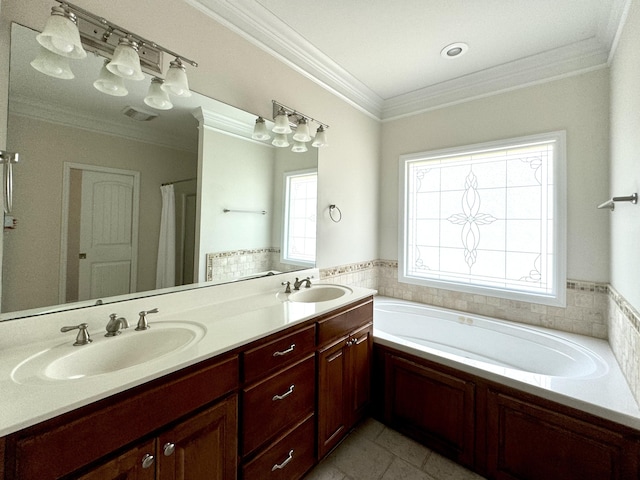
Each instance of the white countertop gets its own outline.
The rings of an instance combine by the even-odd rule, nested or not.
[[[282,301],[280,279],[254,283],[260,285],[258,293],[244,294],[250,287],[245,283],[241,286],[216,286],[128,302],[92,308],[0,323],[0,437],[43,421],[229,351],[263,337],[375,294],[374,290],[351,287],[352,293],[334,300],[315,303],[305,303]],[[41,376],[26,378],[16,375],[16,367],[30,357],[54,347],[72,352],[76,349],[87,349],[128,336],[146,334],[134,330],[138,311],[155,307],[160,306],[160,312],[147,317],[150,325],[171,322],[183,321],[195,323],[204,328],[205,333],[199,341],[180,351],[140,364],[113,372],[69,380],[54,380]],[[131,326],[115,339],[104,337],[104,327],[112,310],[126,315]],[[93,344],[72,347],[77,331],[60,334],[60,326],[88,322]]]

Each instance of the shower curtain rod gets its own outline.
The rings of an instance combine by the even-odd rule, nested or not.
[[[186,182],[196,180],[198,179],[195,176],[194,178],[190,178],[176,181],[164,183],[160,184],[163,186],[172,185],[178,183]]]

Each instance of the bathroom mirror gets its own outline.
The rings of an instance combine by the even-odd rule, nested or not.
[[[307,256],[288,258],[282,252],[287,206],[298,211],[287,188],[290,178],[311,173],[314,183],[317,178],[317,148],[301,154],[250,139],[256,116],[196,93],[189,98],[172,97],[172,110],[156,110],[144,104],[151,77],[139,82],[126,82],[128,96],[116,97],[99,92],[93,86],[105,59],[91,53],[82,61],[71,61],[72,81],[45,76],[29,65],[39,52],[35,31],[13,23],[12,28],[7,149],[20,152],[20,164],[14,168],[13,213],[17,226],[4,232],[2,307],[0,321],[115,301],[314,267],[315,263],[315,231],[303,233]],[[124,277],[85,292],[87,271],[81,272],[87,256],[84,231],[95,237],[97,218],[119,215],[107,235],[119,237],[112,243],[124,244],[132,259]],[[175,200],[175,286],[157,289],[156,278],[163,184],[173,184]],[[81,193],[91,184],[105,178],[127,183],[131,195],[119,214],[111,204],[87,208]],[[107,279],[117,268],[102,275]],[[315,210],[309,219],[315,225]]]

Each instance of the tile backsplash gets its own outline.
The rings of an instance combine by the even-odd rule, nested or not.
[[[497,298],[489,296],[465,293],[398,282],[398,261],[376,260],[320,270],[321,281],[326,282],[350,284],[363,287],[377,289],[380,295],[397,298],[513,321],[606,339],[607,335],[608,293],[608,285],[589,282],[581,282],[572,280],[567,282],[567,306],[563,308]]]

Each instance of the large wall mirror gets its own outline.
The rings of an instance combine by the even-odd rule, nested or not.
[[[151,81],[127,82],[128,96],[108,96],[92,87],[105,59],[93,54],[82,61],[70,62],[75,79],[63,80],[43,75],[29,65],[39,51],[35,30],[12,24],[7,150],[20,152],[20,163],[14,167],[13,213],[17,227],[4,231],[2,306],[0,321],[72,308],[76,308],[205,285],[237,281],[315,266],[315,224],[317,180],[317,149],[301,154],[250,139],[256,116],[197,93],[188,98],[173,98],[172,110],[155,110],[143,102]],[[169,275],[157,275],[159,259],[172,258]],[[160,243],[162,216],[175,225]]]

